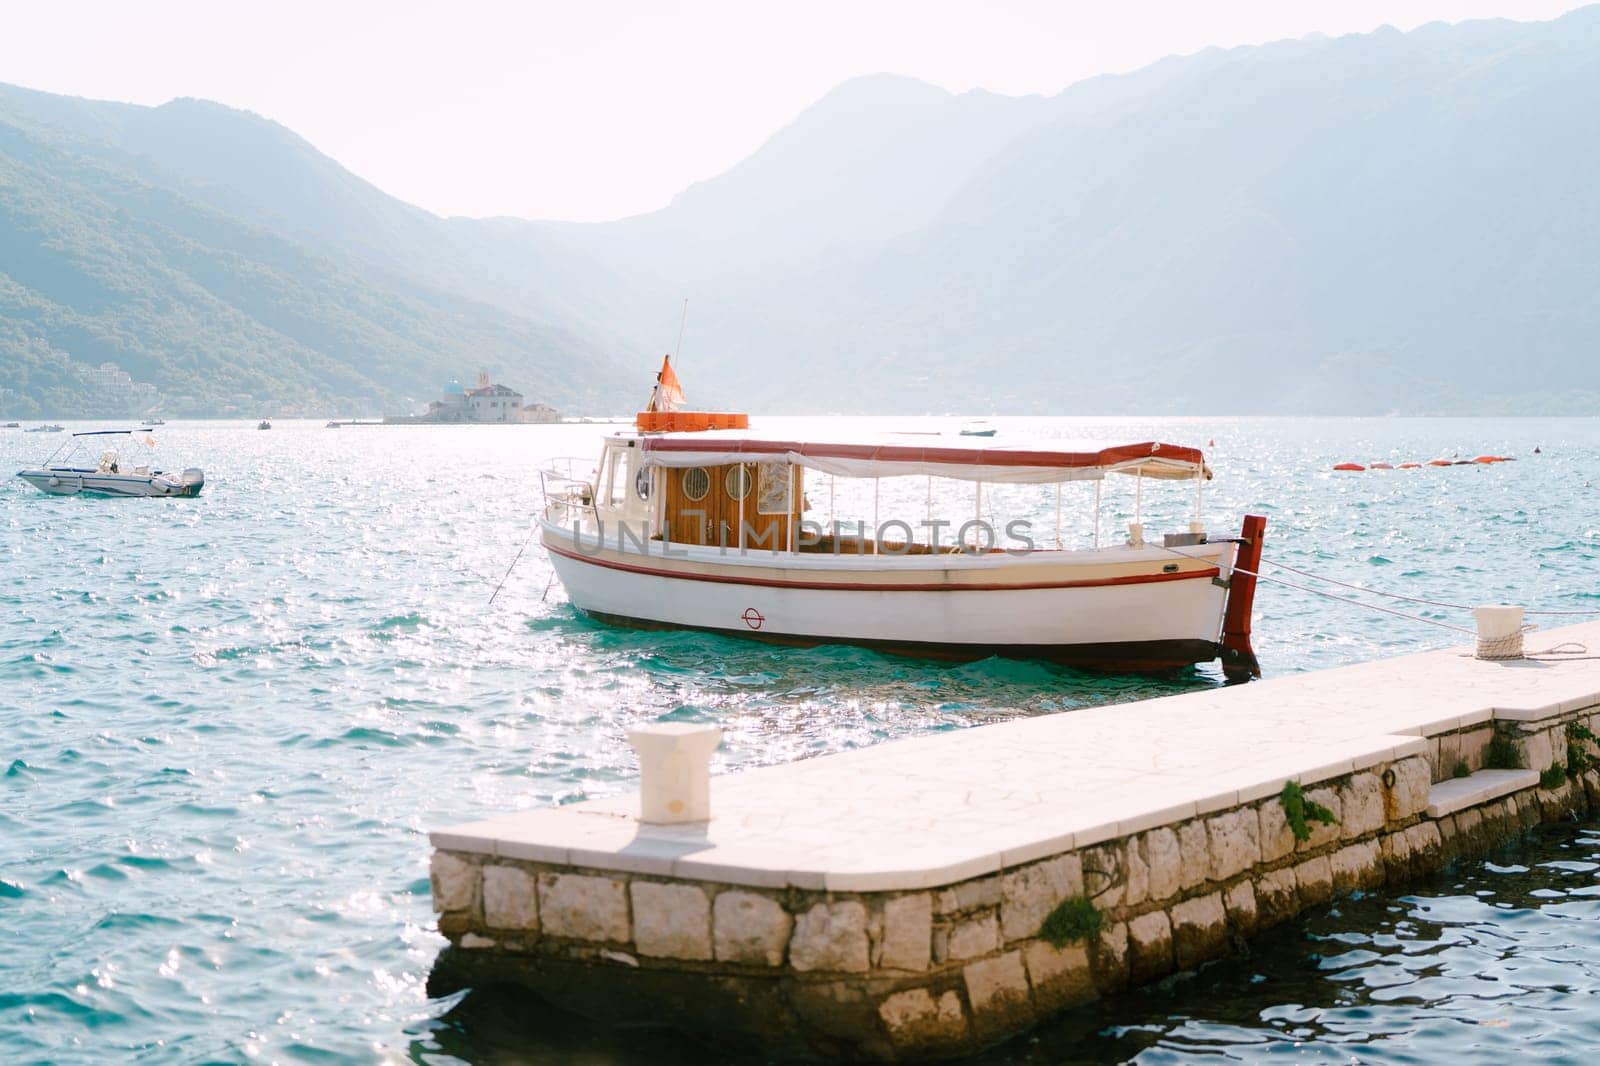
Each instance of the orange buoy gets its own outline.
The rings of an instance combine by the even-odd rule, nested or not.
[[[1336,464],[1332,469],[1336,471],[1364,471],[1367,467],[1354,463],[1347,462],[1345,463]]]
[[[1427,465],[1437,467],[1447,467],[1453,465],[1452,460],[1437,459],[1429,461]]]
[[[1473,460],[1474,463],[1481,464],[1489,464],[1510,461],[1510,457],[1494,455],[1480,455]]]
[[[1415,462],[1406,462],[1399,465],[1399,469],[1419,469],[1422,464]]]
[[[1390,470],[1394,469],[1393,465],[1386,462],[1378,462],[1370,464],[1369,469],[1374,470]]]

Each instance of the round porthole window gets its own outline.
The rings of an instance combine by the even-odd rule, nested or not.
[[[735,499],[741,499],[747,496],[752,486],[752,479],[747,469],[742,464],[730,468],[725,476],[725,490],[728,496]]]
[[[642,500],[648,500],[651,484],[651,469],[646,467],[639,470],[636,476],[634,485],[637,497]]]
[[[709,473],[703,468],[697,467],[685,470],[682,476],[682,486],[684,494],[691,501],[703,500],[709,491],[710,483]]]

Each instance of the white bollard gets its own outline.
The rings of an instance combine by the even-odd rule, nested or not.
[[[1475,658],[1491,660],[1518,659],[1523,658],[1523,607],[1510,605],[1482,605],[1473,610],[1477,632]]]
[[[688,723],[654,723],[629,730],[626,739],[638,755],[641,773],[641,822],[662,824],[709,821],[710,757],[721,742],[720,727]]]

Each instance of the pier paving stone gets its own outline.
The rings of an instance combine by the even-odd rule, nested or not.
[[[543,931],[554,936],[601,942],[626,942],[631,938],[626,886],[623,882],[609,878],[572,874],[542,874],[538,877],[539,909]]]
[[[1304,861],[1294,868],[1296,887],[1300,903],[1304,906],[1325,902],[1332,898],[1333,888],[1332,864],[1327,856],[1319,856]]]
[[[1000,914],[1004,939],[1010,941],[1037,936],[1044,919],[1063,899],[1084,894],[1085,887],[1083,864],[1081,856],[1075,853],[1027,866],[1007,874],[1000,880],[1001,896]]]
[[[1338,827],[1345,839],[1353,839],[1379,830],[1385,825],[1385,807],[1383,791],[1378,776],[1370,772],[1353,775],[1348,784],[1339,788],[1340,820]]]
[[[1029,997],[1029,986],[1020,950],[1010,952],[969,964],[963,968],[963,977],[975,1021],[989,1017],[997,1011],[1026,1004]]]
[[[1148,868],[1148,899],[1158,901],[1169,898],[1179,891],[1181,884],[1181,856],[1177,834],[1173,829],[1166,827],[1152,830],[1142,836],[1143,850]]]
[[[1429,763],[1420,759],[1413,758],[1399,761],[1393,767],[1396,775],[1394,788],[1386,790],[1386,818],[1390,821],[1400,821],[1423,812],[1430,802],[1431,777]]]
[[[442,912],[470,911],[476,905],[479,888],[479,870],[477,866],[446,852],[435,852],[431,860],[430,876],[433,902],[435,910]]]
[[[1258,838],[1263,862],[1272,862],[1291,854],[1295,849],[1297,843],[1281,803],[1274,799],[1261,803],[1257,809],[1258,821]]]
[[[866,972],[870,966],[866,910],[862,904],[854,900],[834,903],[817,903],[796,918],[789,948],[789,962],[795,970],[804,972],[817,970],[853,973]]]
[[[1127,923],[1128,933],[1130,974],[1133,981],[1139,983],[1164,975],[1172,969],[1173,949],[1173,932],[1170,918],[1164,910],[1154,910],[1132,919]]]
[[[697,960],[712,959],[711,919],[710,903],[704,891],[696,885],[672,884],[636,880],[630,885],[635,945],[640,955]]]
[[[1248,806],[1211,817],[1205,822],[1210,854],[1210,880],[1222,881],[1252,868],[1260,861],[1259,832],[1259,819],[1256,811]]]
[[[490,928],[533,931],[538,930],[536,881],[533,875],[522,869],[497,865],[486,865],[483,869],[483,897],[485,922]]]
[[[981,957],[997,950],[1001,944],[999,924],[994,911],[986,911],[957,922],[947,933],[943,958],[958,961]]]
[[[1224,892],[1223,900],[1228,921],[1240,935],[1248,937],[1255,933],[1258,921],[1258,911],[1255,886],[1251,880],[1247,878],[1239,881]]]
[[[1084,944],[1071,944],[1058,948],[1043,940],[1028,941],[1023,950],[1024,962],[1033,994],[1041,1009],[1049,1011],[1086,1001],[1094,996],[1088,949]]]
[[[717,961],[777,967],[782,964],[794,921],[777,901],[761,895],[737,890],[729,890],[718,893],[713,908],[714,950]]]
[[[1174,957],[1177,967],[1182,970],[1192,969],[1201,963],[1223,954],[1227,943],[1227,925],[1222,892],[1211,893],[1175,904],[1171,911],[1172,939]]]
[[[877,964],[885,968],[912,971],[926,971],[931,961],[932,923],[932,896],[924,892],[890,899],[884,903],[881,954]]]

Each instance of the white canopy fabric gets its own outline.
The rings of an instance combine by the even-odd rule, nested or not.
[[[1198,449],[1158,442],[1123,444],[1099,441],[1034,440],[997,442],[993,439],[905,435],[823,441],[800,441],[738,430],[643,435],[639,441],[645,465],[676,468],[719,465],[741,462],[784,462],[843,477],[874,478],[902,476],[926,476],[995,483],[1038,484],[1101,479],[1109,472],[1171,480],[1184,480],[1211,476]]]

